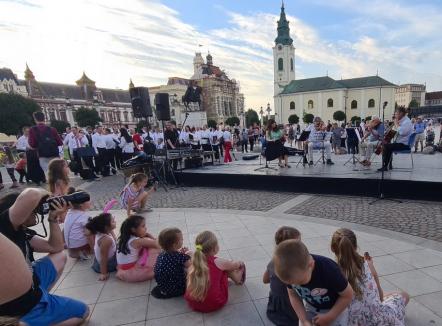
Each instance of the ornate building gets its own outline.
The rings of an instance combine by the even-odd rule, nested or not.
[[[277,24],[277,35],[273,49],[274,61],[274,108],[276,120],[280,123],[287,123],[290,115],[295,114],[302,118],[304,114],[309,113],[321,117],[324,121],[333,120],[333,113],[337,111],[344,111],[349,119],[354,116],[364,117],[375,115],[382,115],[381,109],[384,102],[388,102],[385,112],[385,118],[391,118],[395,105],[395,95],[396,85],[378,76],[371,76],[358,78],[335,80],[328,76],[295,80],[295,50],[290,33],[289,23],[286,18],[284,4],[281,8],[280,18]]]
[[[198,85],[202,88],[202,110],[206,112],[208,120],[214,120],[218,122],[223,122],[229,117],[235,116],[238,117],[244,113],[244,95],[240,91],[240,84],[234,79],[230,79],[225,72],[213,64],[213,56],[209,53],[206,57],[206,64],[199,51],[194,58],[194,73],[191,79],[196,81]]]
[[[27,91],[25,85],[24,85],[18,80],[17,76],[13,73],[11,69],[7,68],[3,68],[1,69],[0,70],[0,93],[14,93],[19,94],[23,96],[27,96]]]

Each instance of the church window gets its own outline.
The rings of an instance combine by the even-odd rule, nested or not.
[[[308,103],[308,109],[313,109],[314,108],[314,104],[313,100],[309,100]]]
[[[375,100],[374,99],[370,99],[368,102],[368,107],[371,108],[375,107]]]
[[[293,101],[291,102],[290,103],[290,110],[295,110],[295,102]]]
[[[293,58],[290,58],[290,67],[291,71],[294,71]]]
[[[278,60],[278,69],[279,71],[283,71],[284,67],[283,69],[283,60],[284,59],[280,58]]]
[[[354,99],[351,103],[351,109],[357,109],[357,101],[355,100]]]
[[[333,106],[333,99],[329,98],[327,102],[327,107],[332,108]]]
[[[124,114],[124,121],[126,121],[127,122],[129,118],[128,117],[128,112],[125,111],[123,114]]]

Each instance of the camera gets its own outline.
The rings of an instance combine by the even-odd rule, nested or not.
[[[51,205],[53,203],[59,203],[64,199],[67,203],[76,204],[81,204],[86,202],[90,200],[90,195],[86,192],[82,191],[78,191],[71,194],[62,196],[52,197],[44,197],[41,201],[36,210],[37,213],[41,215],[45,215],[49,213],[49,211],[53,209]]]

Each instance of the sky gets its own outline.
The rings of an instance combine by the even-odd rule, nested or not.
[[[273,47],[281,4],[280,0],[124,0],[0,0],[0,67],[9,67],[22,79],[27,62],[38,81],[73,84],[84,71],[99,87],[127,89],[131,77],[136,86],[156,86],[168,83],[166,78],[174,76],[190,78],[193,73],[193,59],[195,52],[200,51],[205,56],[210,50],[215,64],[225,70],[229,77],[238,80],[245,97],[245,107],[257,109],[273,101]],[[368,76],[377,74],[394,83],[426,83],[428,91],[442,90],[442,0],[285,0],[285,7],[295,48],[295,65],[296,79],[315,77],[328,75],[336,79]]]

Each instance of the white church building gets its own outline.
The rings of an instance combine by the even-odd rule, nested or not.
[[[333,113],[337,111],[346,112],[347,120],[354,116],[363,118],[374,115],[382,117],[382,109],[384,102],[388,102],[385,111],[385,119],[391,119],[395,106],[395,91],[398,86],[378,76],[371,76],[358,78],[335,80],[328,76],[303,79],[296,80],[295,75],[295,48],[293,44],[293,40],[290,36],[289,22],[287,21],[283,3],[277,29],[277,35],[273,49],[274,63],[274,106],[275,116],[278,123],[287,123],[289,115],[296,114],[302,119],[303,115],[309,113],[321,117],[323,121],[333,121]]]

